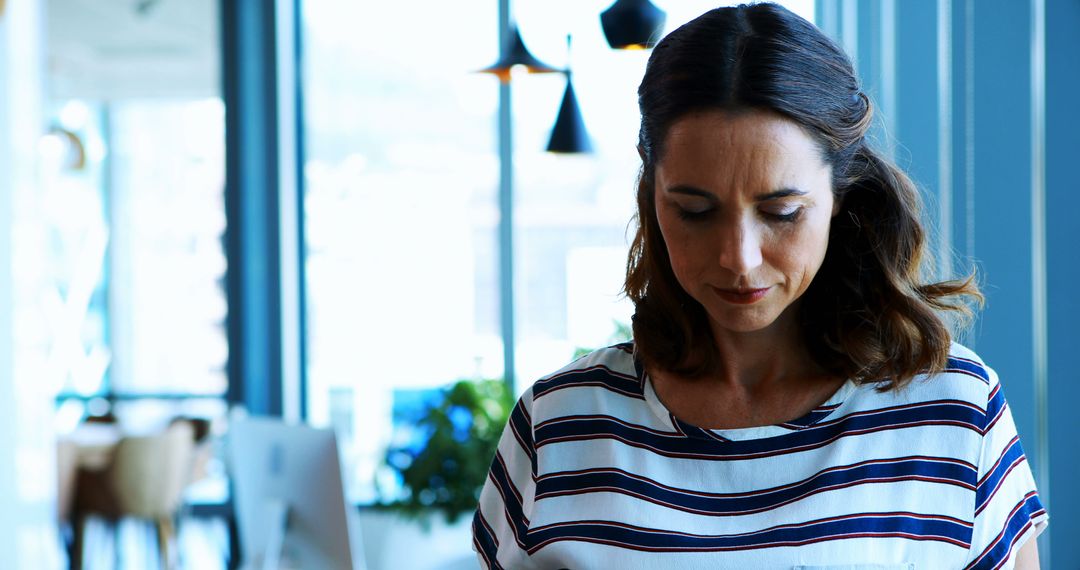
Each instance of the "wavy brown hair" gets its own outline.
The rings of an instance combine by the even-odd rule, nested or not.
[[[655,169],[670,125],[691,113],[712,110],[769,110],[797,123],[817,142],[826,163],[832,167],[834,195],[841,206],[831,225],[827,253],[820,269],[801,300],[799,320],[804,340],[812,356],[826,371],[862,382],[886,381],[886,387],[901,387],[918,374],[943,370],[951,343],[950,321],[960,322],[970,317],[969,301],[983,300],[973,277],[939,282],[927,281],[923,271],[925,240],[917,189],[908,176],[869,147],[865,138],[873,116],[873,105],[861,91],[851,63],[842,50],[810,23],[776,4],[764,3],[712,10],[667,35],[655,48],[638,91],[641,116],[639,147],[643,162],[637,191],[638,227],[630,249],[624,291],[635,305],[633,328],[637,353],[646,366],[696,378],[716,369],[719,357],[704,308],[681,288],[673,272],[655,210]]]

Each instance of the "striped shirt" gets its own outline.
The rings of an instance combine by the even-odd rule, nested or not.
[[[954,343],[945,373],[919,377],[903,389],[879,392],[874,385],[844,384],[830,399],[801,418],[782,424],[739,429],[702,429],[681,421],[664,407],[628,343],[599,350],[536,382],[517,402],[502,437],[473,520],[473,544],[483,568],[595,569],[602,568],[757,569],[892,568],[1011,568],[1019,546],[1045,529],[1047,519],[996,374],[971,351]]]

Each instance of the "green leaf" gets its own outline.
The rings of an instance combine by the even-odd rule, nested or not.
[[[503,380],[462,380],[442,390],[442,399],[428,408],[417,424],[431,428],[432,433],[419,453],[407,465],[387,459],[406,451],[398,448],[387,449],[385,462],[390,468],[399,473],[407,489],[407,497],[388,506],[407,516],[416,518],[433,509],[442,512],[447,522],[452,523],[474,510],[500,437],[514,403],[513,395]],[[462,427],[455,425],[455,413],[460,424],[463,411],[468,413],[470,420],[466,437],[461,438]]]

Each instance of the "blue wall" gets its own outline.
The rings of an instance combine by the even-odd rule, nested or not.
[[[1046,244],[1048,371],[1049,384],[1047,401],[1049,498],[1052,521],[1049,528],[1054,569],[1080,569],[1080,488],[1076,483],[1076,474],[1080,472],[1080,413],[1073,409],[1080,400],[1080,371],[1072,361],[1080,352],[1080,332],[1076,329],[1080,319],[1080,252],[1080,228],[1073,207],[1080,196],[1077,167],[1080,162],[1080,79],[1080,1],[1052,0],[1046,4],[1046,206],[1045,210]]]
[[[1080,469],[1080,445],[1073,440],[1080,431],[1080,416],[1069,408],[1080,399],[1080,378],[1069,358],[1080,352],[1080,301],[1075,296],[1080,277],[1080,226],[1072,221],[1072,206],[1080,197],[1080,187],[1073,163],[1080,160],[1080,47],[1080,1],[1064,0],[818,0],[818,23],[842,45],[851,49],[866,90],[885,116],[872,132],[883,151],[889,152],[922,188],[940,275],[961,275],[976,268],[988,302],[963,342],[975,349],[999,373],[1030,462],[1051,515],[1050,530],[1039,539],[1044,568],[1080,569],[1080,493],[1071,476]]]

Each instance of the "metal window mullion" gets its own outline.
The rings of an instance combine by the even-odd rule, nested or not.
[[[302,157],[301,150],[302,116],[300,104],[301,70],[298,54],[299,44],[300,7],[299,0],[276,0],[275,8],[273,48],[275,52],[276,67],[273,71],[276,84],[276,121],[277,135],[276,162],[278,185],[278,227],[280,300],[281,390],[282,415],[288,421],[296,422],[306,415],[302,404],[305,387],[304,318],[305,299],[303,294],[304,264]]]
[[[936,38],[938,54],[937,82],[938,94],[938,202],[939,211],[938,278],[943,279],[953,278],[953,245],[954,241],[953,228],[953,152],[953,71],[952,60],[953,56],[952,43],[952,0],[937,0],[937,21]]]
[[[501,332],[503,344],[504,378],[512,393],[515,393],[516,341],[515,337],[513,249],[514,245],[513,200],[513,167],[512,93],[510,83],[503,81],[500,85],[498,115],[498,144],[500,171],[498,198],[499,212],[499,224],[498,228],[500,312]],[[499,24],[500,58],[504,55],[511,22],[509,0],[499,0]]]
[[[275,15],[269,3],[221,1],[223,90],[226,122],[226,175],[225,196],[226,214],[225,249],[227,258],[226,291],[228,306],[227,329],[229,349],[228,372],[228,399],[230,403],[243,405],[253,414],[280,416],[282,412],[281,315],[278,173],[275,164],[278,146],[275,34]]]
[[[1042,466],[1036,474],[1038,487],[1046,505],[1050,505],[1050,467],[1048,381],[1049,358],[1046,253],[1046,164],[1045,155],[1046,133],[1046,63],[1045,0],[1032,0],[1031,43],[1031,204],[1032,310],[1033,376],[1035,407],[1036,453]],[[1043,563],[1050,567],[1050,536],[1048,532],[1040,545]]]

